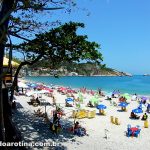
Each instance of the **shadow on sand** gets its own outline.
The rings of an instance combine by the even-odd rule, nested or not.
[[[63,150],[67,150],[67,147],[63,146],[62,143],[65,142],[74,142],[76,141],[75,136],[77,136],[67,130],[67,128],[71,127],[73,124],[73,122],[69,120],[64,119],[66,120],[61,119],[63,123],[63,127],[61,132],[57,135],[55,135],[50,131],[49,124],[45,122],[43,117],[39,117],[35,116],[36,115],[30,112],[32,111],[24,111],[23,109],[19,109],[15,111],[13,115],[13,119],[17,126],[21,132],[23,139],[24,142],[56,142],[58,145],[52,148],[53,147],[48,147],[48,149]],[[43,149],[42,147],[38,147],[38,149]],[[32,148],[28,147],[26,148],[30,149]],[[80,144],[78,143],[77,143],[78,145]]]

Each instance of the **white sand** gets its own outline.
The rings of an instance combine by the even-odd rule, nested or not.
[[[56,136],[52,135],[52,134],[48,127],[44,122],[42,118],[36,117],[33,112],[34,111],[41,107],[34,107],[26,102],[30,101],[30,97],[22,96],[16,96],[17,108],[18,112],[14,113],[13,117],[19,128],[24,138],[24,141],[31,142],[31,141],[38,142],[54,141],[61,144],[62,149],[73,150],[131,150],[129,149],[136,150],[150,150],[150,128],[144,128],[144,122],[140,120],[132,120],[129,118],[131,110],[137,107],[138,105],[137,101],[133,101],[127,106],[128,112],[122,112],[116,111],[122,109],[119,107],[111,106],[109,101],[105,100],[101,98],[103,104],[107,105],[106,116],[95,115],[97,116],[92,119],[86,119],[88,118],[78,120],[82,126],[86,128],[88,136],[79,137],[71,134],[60,133],[60,135]],[[61,118],[64,124],[69,124],[73,123],[73,119],[69,119],[68,116],[70,116],[73,108],[65,108],[64,104],[66,96],[58,93],[54,90],[54,94],[57,100],[56,102],[60,104],[65,110],[67,115]],[[127,137],[125,133],[127,130],[127,125],[130,124],[133,126],[139,125],[141,128],[141,132],[139,137]],[[121,125],[115,125],[110,122],[110,116],[114,116],[119,118]],[[52,118],[51,110],[56,109],[51,106],[47,106],[47,110],[49,118]],[[52,99],[44,95],[42,98],[51,103],[52,103]],[[108,131],[108,139],[105,138],[105,129],[109,130]],[[86,109],[96,110],[98,114],[98,111],[96,108],[86,108]],[[44,113],[45,106],[41,106]],[[23,108],[19,108],[19,102]],[[40,149],[51,149],[46,147]],[[150,121],[150,117],[148,120]]]

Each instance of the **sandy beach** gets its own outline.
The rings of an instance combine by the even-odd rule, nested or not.
[[[87,135],[80,137],[69,132],[68,132],[67,128],[73,125],[74,119],[70,118],[72,111],[76,108],[72,107],[65,107],[65,103],[66,95],[62,95],[55,90],[53,93],[56,99],[56,103],[60,105],[63,109],[66,115],[61,117],[60,121],[63,128],[61,132],[57,135],[53,135],[49,128],[49,124],[45,122],[43,117],[37,117],[34,112],[39,108],[45,113],[45,106],[34,107],[28,104],[31,98],[23,95],[19,96],[15,96],[15,100],[17,105],[17,110],[14,111],[13,116],[14,121],[17,125],[21,132],[23,137],[23,141],[28,142],[55,142],[60,145],[53,148],[55,149],[80,150],[86,149],[84,150],[127,150],[131,149],[138,150],[145,149],[143,150],[148,150],[150,146],[150,128],[144,128],[144,123],[141,119],[137,120],[133,120],[129,118],[131,113],[132,109],[135,109],[139,105],[137,101],[131,101],[127,108],[127,112],[121,112],[121,107],[112,105],[110,102],[103,97],[100,98],[100,103],[101,103],[107,106],[106,112],[106,116],[99,115],[99,109],[86,107],[85,105],[88,101],[86,100],[91,96],[87,95],[84,95],[84,102],[82,107],[87,110],[96,110],[96,114],[95,118],[89,119],[87,118],[75,120],[78,121],[82,127],[86,128]],[[141,131],[138,137],[127,137],[126,134],[128,123],[133,127],[139,124]],[[55,110],[55,107],[51,105],[52,103],[52,98],[42,94],[42,99],[50,104],[49,106],[46,106],[46,110],[49,119],[52,119],[52,111]],[[111,124],[110,117],[111,116],[117,117],[119,119],[120,125]],[[37,149],[50,149],[52,147],[38,147]],[[118,97],[112,100],[118,102]],[[30,149],[36,149],[35,147],[27,147]],[[143,114],[141,112],[141,117]],[[148,117],[148,121],[150,120]]]

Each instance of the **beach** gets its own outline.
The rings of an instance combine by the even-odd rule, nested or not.
[[[127,150],[129,149],[142,150],[144,145],[144,150],[148,150],[150,146],[150,128],[144,128],[144,123],[141,119],[137,120],[130,119],[130,114],[132,110],[138,107],[139,103],[136,101],[131,101],[127,107],[127,112],[120,111],[122,107],[112,105],[110,102],[103,97],[100,97],[99,102],[107,106],[106,112],[106,116],[99,115],[99,110],[95,108],[90,108],[85,106],[91,96],[91,95],[87,94],[83,94],[84,96],[84,101],[81,108],[91,111],[96,109],[96,113],[95,117],[90,119],[86,118],[81,119],[77,119],[81,126],[85,128],[87,135],[79,137],[79,136],[73,134],[67,130],[67,126],[69,127],[73,125],[74,119],[69,117],[72,115],[72,111],[75,110],[75,107],[65,107],[65,100],[67,96],[60,93],[54,88],[53,94],[56,99],[56,103],[60,105],[63,109],[66,115],[61,117],[60,122],[63,128],[61,132],[57,135],[53,135],[49,128],[49,124],[45,122],[43,117],[37,117],[34,112],[39,108],[44,112],[45,112],[45,106],[34,107],[28,104],[31,98],[23,95],[15,96],[15,100],[17,105],[17,110],[14,111],[13,118],[14,121],[17,125],[23,137],[23,142],[55,142],[60,145],[53,148],[56,149],[65,149],[70,150],[74,149],[81,150],[85,149],[90,150],[100,150],[98,149],[107,150]],[[126,133],[128,124],[129,124],[133,127],[140,126],[141,131],[138,137],[127,137]],[[52,105],[52,98],[42,94],[42,98],[51,105],[48,106],[46,106],[46,111],[49,119],[51,120],[53,116],[52,111],[56,109]],[[121,125],[116,125],[111,123],[110,118],[112,116],[117,117]],[[50,149],[50,147],[38,147],[37,149],[46,149]],[[113,101],[117,101],[115,102],[118,103],[118,98],[113,98]],[[30,149],[36,149],[35,147],[27,147]],[[142,116],[145,110],[139,115]],[[148,122],[150,120],[148,117]]]

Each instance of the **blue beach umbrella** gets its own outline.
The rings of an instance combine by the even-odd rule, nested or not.
[[[132,112],[135,113],[143,113],[143,110],[141,109],[135,108],[137,109],[133,109]]]
[[[126,102],[122,102],[117,106],[126,107],[128,104]]]
[[[33,83],[29,85],[31,86],[29,87],[35,88],[39,85]]]
[[[73,99],[72,98],[68,98],[64,100],[66,100],[66,102],[73,102]]]
[[[101,104],[97,106],[97,109],[106,109],[107,107],[105,105]]]

